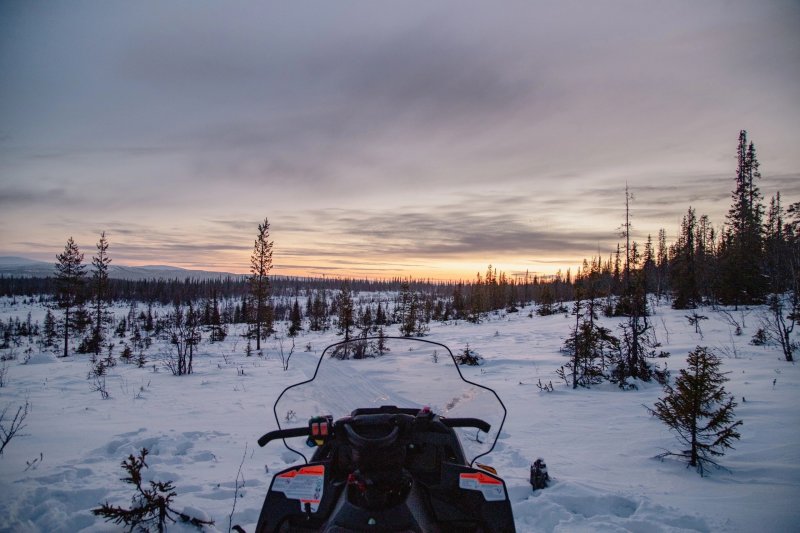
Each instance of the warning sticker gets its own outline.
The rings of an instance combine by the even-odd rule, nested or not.
[[[502,481],[498,479],[480,472],[472,472],[468,473],[460,473],[459,487],[463,489],[480,491],[483,495],[486,501],[501,501],[506,500],[506,493]]]
[[[279,474],[274,478],[272,486],[272,491],[282,492],[289,499],[299,500],[301,511],[305,511],[305,506],[308,503],[312,512],[316,512],[322,497],[324,484],[324,477],[325,467],[321,465],[310,466],[302,467]]]

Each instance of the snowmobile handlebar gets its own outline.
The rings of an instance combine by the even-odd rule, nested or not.
[[[440,420],[444,425],[451,428],[464,427],[469,427],[476,428],[486,433],[490,432],[491,425],[486,421],[476,418],[449,418],[441,417]]]
[[[310,429],[308,426],[302,427],[271,431],[265,434],[257,440],[260,447],[264,447],[268,443],[273,440],[296,437],[306,436],[310,436]]]
[[[307,437],[311,435],[311,431],[309,426],[271,431],[263,435],[258,441],[259,446],[263,447],[268,443],[274,440],[297,437]],[[390,444],[395,441],[398,435],[398,428],[395,427],[394,430],[384,437],[378,438],[368,438],[359,434],[349,427],[349,424],[345,424],[345,429],[348,436],[356,444],[364,445],[369,444],[380,446]],[[490,431],[491,425],[486,421],[476,418],[449,418],[441,417],[440,422],[444,425],[450,428],[460,428],[469,427],[478,429],[486,433]]]

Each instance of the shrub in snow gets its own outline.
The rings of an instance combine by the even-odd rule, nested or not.
[[[116,524],[123,524],[130,527],[129,531],[136,529],[143,532],[149,532],[151,527],[155,527],[158,532],[164,532],[169,521],[173,523],[178,520],[200,528],[204,525],[214,525],[212,520],[196,518],[184,513],[176,511],[171,507],[172,501],[177,494],[171,481],[162,482],[150,481],[148,487],[143,487],[142,469],[148,467],[145,460],[149,450],[143,448],[138,457],[131,454],[121,465],[129,475],[121,480],[134,486],[136,490],[133,497],[131,508],[111,505],[107,502],[98,508],[92,509],[92,513]]]
[[[619,350],[619,339],[612,335],[609,329],[601,326],[597,321],[592,305],[583,306],[583,302],[579,300],[574,304],[573,313],[576,318],[575,324],[569,337],[565,341],[561,352],[570,355],[570,361],[556,370],[556,374],[574,389],[578,387],[590,387],[607,379],[606,370],[607,365],[613,358],[613,352]]]
[[[9,420],[7,416],[8,410],[10,406],[6,406],[0,413],[0,457],[5,448],[14,437],[26,426],[24,423],[29,411],[30,404],[26,401],[25,406],[19,406],[13,418]]]
[[[759,330],[762,336],[760,344],[773,343],[780,347],[787,362],[794,362],[794,352],[800,348],[797,341],[792,339],[792,333],[800,315],[797,311],[800,307],[800,300],[796,294],[792,297],[792,301],[786,303],[781,296],[773,294],[768,299],[768,311],[764,312],[761,317],[762,326]],[[757,344],[754,336],[753,344]]]
[[[463,350],[455,355],[455,360],[457,364],[461,365],[465,365],[476,366],[480,365],[483,359],[481,356],[469,348],[469,344],[467,344]]]
[[[639,380],[647,382],[654,378],[661,384],[665,384],[669,377],[669,372],[650,363],[648,359],[669,357],[669,353],[662,351],[656,354],[656,348],[662,346],[656,340],[653,328],[646,316],[638,316],[634,315],[625,323],[619,325],[622,334],[616,346],[617,352],[612,360],[611,381],[619,384],[622,389],[636,388],[635,384],[628,380]]]
[[[753,336],[750,343],[755,346],[765,346],[768,342],[768,338],[766,332],[763,328],[759,328]]]

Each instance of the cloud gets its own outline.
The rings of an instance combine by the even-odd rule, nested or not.
[[[0,189],[0,206],[19,206],[30,205],[38,200],[38,195],[34,194],[33,192],[16,189]]]
[[[689,204],[721,226],[732,186],[736,133],[748,127],[760,150],[766,196],[780,188],[787,204],[800,194],[796,142],[800,110],[796,104],[800,43],[795,36],[800,9],[792,3],[768,1],[732,9],[724,2],[567,2],[509,2],[501,7],[481,2],[409,2],[386,5],[368,2],[242,3],[195,6],[158,2],[40,6],[22,2],[0,8],[0,70],[9,73],[0,87],[0,205],[7,208],[3,224],[29,241],[46,241],[43,232],[81,231],[89,240],[98,227],[117,231],[119,252],[127,257],[237,265],[248,252],[258,223],[268,214],[286,266],[341,261],[353,268],[369,260],[387,269],[407,260],[409,268],[443,260],[511,255],[551,262],[550,253],[568,260],[611,248],[624,213],[624,185],[630,184],[636,238],[677,226]]]
[[[469,204],[443,206],[425,211],[403,208],[386,212],[380,211],[326,210],[316,214],[310,226],[315,227],[324,224],[326,230],[324,238],[328,243],[327,249],[321,243],[313,250],[314,255],[328,257],[348,256],[355,257],[378,257],[434,260],[439,259],[473,257],[491,257],[500,254],[570,254],[577,250],[593,249],[599,240],[607,240],[609,231],[574,231],[567,228],[539,228],[527,222],[524,215],[502,210],[503,199],[496,199],[489,210],[485,204],[472,210]],[[292,256],[301,256],[312,252],[308,247],[287,252]]]
[[[42,188],[35,185],[31,186],[24,184],[11,184],[7,186],[0,185],[0,206],[14,212],[21,212],[30,207],[43,208],[47,207],[56,208],[74,205],[79,201],[76,195],[61,187],[48,187]]]

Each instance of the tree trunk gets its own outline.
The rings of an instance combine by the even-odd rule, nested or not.
[[[63,357],[68,357],[68,350],[69,328],[69,306],[65,310],[64,338],[64,348]]]
[[[261,349],[260,344],[261,338],[261,329],[262,317],[261,302],[257,300],[256,304],[257,308],[256,309],[256,349],[259,350]]]

